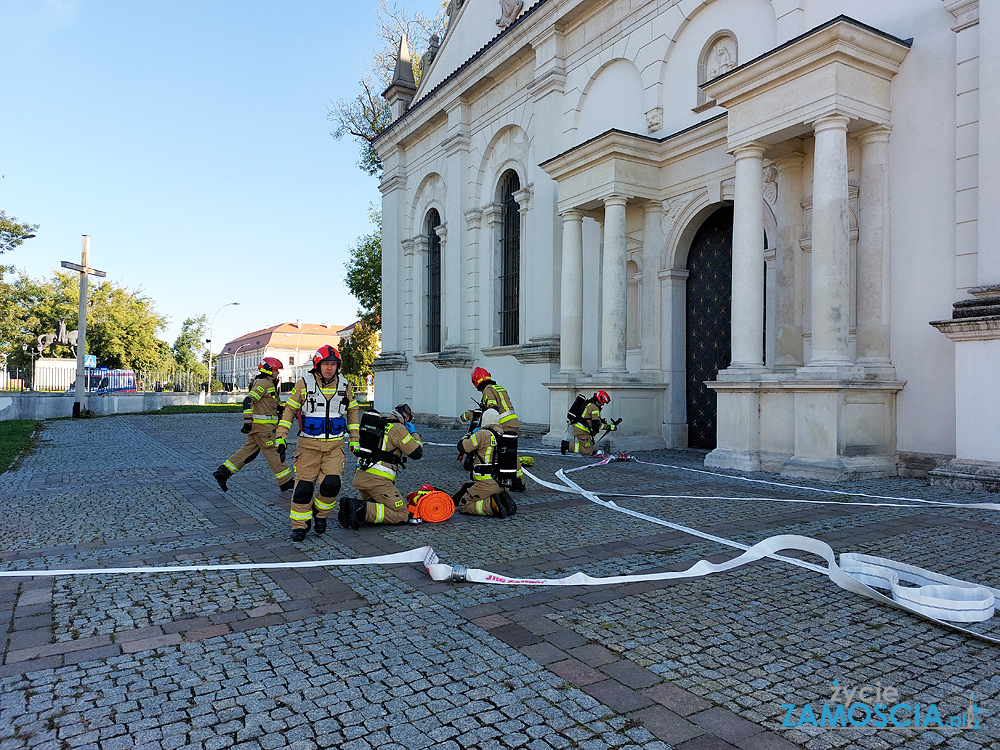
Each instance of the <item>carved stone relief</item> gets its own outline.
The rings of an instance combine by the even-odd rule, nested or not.
[[[646,112],[647,127],[650,134],[658,131],[662,128],[663,120],[663,107],[656,107]]]
[[[710,80],[736,67],[736,40],[731,36],[725,35],[716,40],[705,62],[705,80]]]
[[[777,187],[778,171],[777,167],[773,165],[769,165],[764,169],[763,182],[763,194],[767,203],[773,206],[775,204],[777,196]]]
[[[662,205],[661,226],[664,236],[669,237],[673,225],[682,211],[692,200],[692,194],[685,194],[664,201]]]
[[[523,0],[501,0],[500,4],[501,8],[501,18],[496,20],[496,25],[502,29],[508,28],[516,19],[523,9]]]

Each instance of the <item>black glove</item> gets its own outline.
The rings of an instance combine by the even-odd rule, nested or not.
[[[463,438],[458,441],[457,445],[457,449],[460,455],[462,455],[466,452],[463,446],[464,442],[464,438]]]
[[[252,426],[253,426],[251,422],[245,422],[241,429],[241,433],[245,434],[249,434],[252,430]]]

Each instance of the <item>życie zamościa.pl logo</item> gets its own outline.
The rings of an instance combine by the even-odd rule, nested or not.
[[[839,681],[833,680],[831,697],[817,709],[811,703],[782,705],[786,712],[782,723],[782,727],[869,727],[882,728],[887,726],[924,728],[929,727],[974,729],[979,727],[979,709],[976,704],[974,691],[969,697],[969,701],[964,710],[942,714],[936,703],[900,702],[899,690],[894,687],[883,687],[879,681],[874,685],[866,684],[854,687],[840,686]]]

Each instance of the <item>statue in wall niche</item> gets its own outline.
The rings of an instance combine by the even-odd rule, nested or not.
[[[496,25],[503,29],[508,28],[516,19],[523,9],[523,0],[501,0],[500,4],[501,8],[501,18],[496,20]]]
[[[717,41],[710,55],[706,65],[706,80],[711,80],[736,67],[736,63],[733,52],[730,48],[733,40],[729,37],[723,37]]]
[[[765,201],[769,204],[774,205],[777,198],[777,191],[778,169],[773,165],[769,165],[764,169],[763,176],[763,194]]]

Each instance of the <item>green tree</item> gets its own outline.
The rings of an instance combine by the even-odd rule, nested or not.
[[[368,375],[372,373],[372,365],[379,350],[379,337],[378,330],[362,321],[355,325],[349,340],[341,346],[340,351],[343,364],[343,371],[356,385],[360,385]]]
[[[140,293],[106,281],[88,288],[88,302],[86,348],[88,354],[94,354],[100,366],[138,370],[159,368],[172,364],[169,347],[155,335],[165,326],[166,318],[156,313],[152,300]],[[9,354],[9,363],[26,368],[30,363],[30,355],[23,350],[25,346],[35,349],[39,334],[55,333],[60,319],[65,319],[67,330],[75,330],[78,315],[79,295],[78,276],[56,271],[50,281],[36,282],[22,273],[2,302],[5,320],[9,311],[17,321],[0,344]],[[70,347],[55,345],[56,356],[71,356]]]
[[[205,356],[204,345],[205,332],[207,321],[207,315],[203,314],[199,316],[186,318],[182,324],[181,331],[174,343],[172,349],[173,356],[179,367],[184,370],[195,373],[202,377],[207,376],[207,363],[203,364],[201,360]]]
[[[361,305],[358,312],[364,322],[374,330],[380,330],[381,322],[381,300],[382,296],[381,283],[381,212],[373,205],[369,205],[369,216],[375,227],[374,231],[358,238],[357,246],[350,248],[350,256],[345,265],[347,271],[345,281],[348,289]]]
[[[27,239],[32,238],[40,225],[21,222],[15,217],[8,216],[6,211],[0,210],[0,254],[19,246]]]

